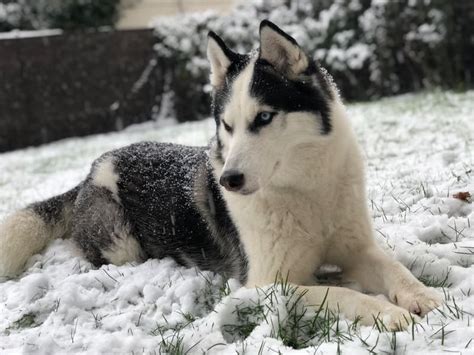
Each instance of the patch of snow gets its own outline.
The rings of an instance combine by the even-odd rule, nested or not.
[[[31,258],[26,272],[19,278],[0,283],[0,353],[65,353],[88,354],[113,353],[158,353],[166,351],[166,344],[177,343],[190,353],[226,354],[239,352],[256,353],[261,349],[264,354],[330,353],[365,354],[371,349],[378,353],[394,353],[394,336],[368,327],[359,328],[357,335],[340,343],[324,340],[319,344],[314,338],[307,349],[296,350],[284,345],[274,334],[275,327],[287,311],[277,303],[267,320],[255,319],[256,325],[247,338],[237,337],[228,327],[239,323],[235,308],[269,302],[255,289],[242,289],[235,279],[228,284],[218,275],[179,266],[171,259],[150,260],[138,265],[107,265],[95,270],[81,255],[70,240],[56,240],[41,254]],[[467,191],[474,195],[474,90],[463,94],[444,92],[401,96],[372,103],[350,105],[348,111],[367,160],[368,198],[378,242],[421,279],[444,287],[449,306],[430,314],[414,330],[396,333],[396,348],[407,354],[472,353],[474,348],[472,318],[474,310],[474,205],[453,198],[454,192]],[[137,125],[121,132],[65,140],[38,147],[0,154],[0,218],[27,204],[63,192],[79,183],[87,174],[91,162],[103,152],[141,140],[168,141],[192,145],[205,145],[214,132],[214,122],[210,120],[162,127],[159,121]],[[225,297],[221,290],[227,287],[232,293]],[[340,329],[347,330],[347,325],[341,321]]]

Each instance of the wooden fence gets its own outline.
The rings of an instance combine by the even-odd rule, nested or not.
[[[129,125],[150,119],[152,108],[162,93],[161,76],[154,70],[153,35],[152,30],[129,30],[125,31],[66,33],[52,36],[8,39],[0,39],[0,152],[32,145],[38,145],[63,138],[117,130]]]

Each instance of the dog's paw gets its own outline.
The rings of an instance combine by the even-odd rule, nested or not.
[[[374,316],[374,326],[378,329],[388,331],[402,331],[407,329],[414,323],[418,323],[421,319],[416,315],[411,313],[405,309],[395,306],[391,305],[391,307],[386,308],[376,316]]]
[[[391,298],[394,303],[412,313],[422,317],[432,310],[442,305],[443,300],[442,296],[435,290],[421,285],[422,286],[414,286],[413,288],[400,290],[394,293]]]
[[[420,318],[416,315],[411,313],[405,309],[394,305],[388,302],[377,300],[377,304],[372,304],[372,306],[364,312],[360,312],[360,324],[368,326],[373,326],[381,331],[400,331],[405,330],[415,323],[419,322]]]

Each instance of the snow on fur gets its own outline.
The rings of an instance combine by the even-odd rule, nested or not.
[[[474,119],[474,91],[465,94],[439,93],[402,96],[373,103],[349,106],[349,113],[366,156],[369,200],[378,241],[426,284],[442,287],[448,300],[442,310],[431,313],[412,331],[388,335],[366,326],[354,331],[342,319],[338,327],[347,338],[334,336],[337,323],[331,323],[333,337],[300,339],[308,348],[293,350],[285,332],[292,324],[288,315],[294,311],[288,294],[279,289],[245,290],[234,279],[227,283],[218,275],[178,266],[171,259],[151,260],[139,265],[107,266],[95,269],[77,253],[71,241],[58,239],[42,253],[30,259],[28,270],[18,279],[0,282],[0,353],[32,352],[37,353],[150,353],[171,352],[181,349],[190,353],[232,353],[236,352],[261,353],[335,353],[338,348],[344,353],[364,354],[374,346],[376,352],[393,351],[395,346],[407,353],[441,353],[447,351],[469,352],[474,350],[472,319],[474,312],[474,204],[452,197],[456,192],[469,192],[474,196]],[[87,174],[91,161],[105,151],[141,140],[158,140],[194,145],[204,145],[213,133],[213,121],[209,121],[157,128],[150,122],[121,132],[68,140],[0,155],[0,218],[28,203],[49,197],[73,187]],[[302,321],[313,319],[314,309],[302,315]],[[268,311],[263,318],[260,308],[262,304]],[[271,298],[264,297],[265,292],[275,292]]]

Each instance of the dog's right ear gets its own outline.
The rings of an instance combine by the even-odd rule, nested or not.
[[[212,30],[208,34],[207,56],[210,63],[211,69],[210,81],[212,86],[217,87],[222,86],[225,80],[225,76],[230,65],[235,58],[236,54],[227,47],[222,39],[216,34]]]

